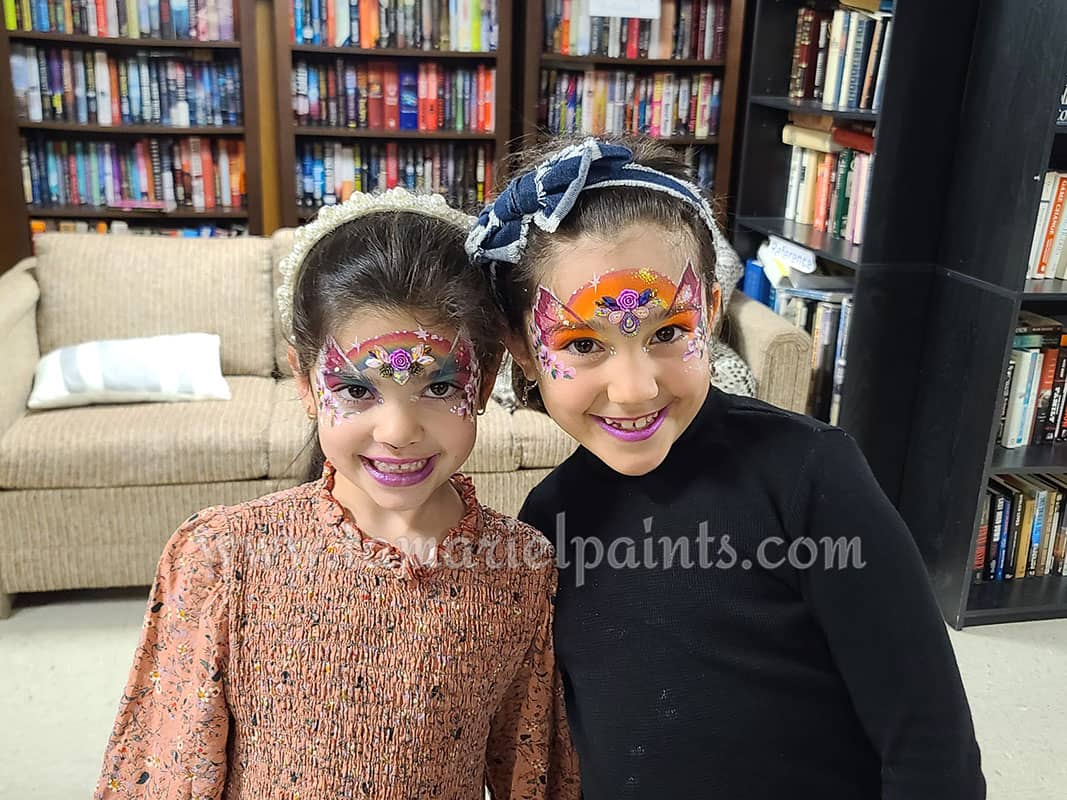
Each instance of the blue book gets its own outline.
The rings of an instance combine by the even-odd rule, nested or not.
[[[304,0],[294,0],[293,9],[293,17],[294,23],[293,27],[295,44],[301,44],[306,43],[304,32]]]
[[[186,40],[190,38],[189,33],[190,22],[188,0],[172,0],[171,5],[171,11],[174,29],[176,38]]]
[[[844,84],[844,77],[845,59],[843,51],[837,63],[837,97],[830,97],[824,98],[824,103],[831,105],[844,105],[844,102],[847,98],[847,88]],[[842,42],[848,42],[851,23],[851,14],[846,11],[843,16],[842,33]]]
[[[406,64],[400,67],[398,79],[399,83],[399,128],[403,130],[416,130],[418,126],[418,102],[417,67],[412,64]]]
[[[141,93],[139,68],[135,59],[129,59],[127,63],[127,86],[129,97],[130,110],[129,115],[131,123],[137,123],[141,122]]]
[[[34,29],[39,32],[49,32],[49,23],[48,4],[47,0],[37,0],[35,7],[34,22]]]
[[[769,306],[770,283],[760,262],[756,259],[748,259],[745,263],[745,270],[742,279],[742,290],[747,296]]]
[[[75,143],[77,183],[79,196],[81,204],[86,204],[88,201],[89,190],[86,172],[86,155],[84,149],[84,143],[80,142]]]
[[[310,42],[317,45],[322,44],[322,29],[320,17],[320,8],[317,0],[308,0],[310,15]],[[305,38],[307,38],[305,31]]]

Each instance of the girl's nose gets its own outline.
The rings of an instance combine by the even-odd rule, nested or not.
[[[659,393],[654,364],[646,353],[642,352],[621,357],[617,364],[612,365],[612,375],[607,388],[608,401],[620,406],[631,406],[644,404],[656,398]]]
[[[387,403],[380,407],[374,430],[374,438],[376,442],[385,444],[395,449],[401,449],[419,443],[423,437],[423,430],[413,403],[409,407],[402,407],[406,404]]]

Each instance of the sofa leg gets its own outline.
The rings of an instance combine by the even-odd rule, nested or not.
[[[9,617],[11,613],[14,595],[0,590],[0,619],[5,619]]]

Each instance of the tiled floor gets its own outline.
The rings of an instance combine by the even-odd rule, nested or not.
[[[90,797],[138,636],[147,589],[20,596],[11,619],[0,621],[0,748],[0,799],[67,800]],[[951,634],[973,709],[991,797],[996,800],[1049,800],[1067,795],[1067,620],[974,628]]]

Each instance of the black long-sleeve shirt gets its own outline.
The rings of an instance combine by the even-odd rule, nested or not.
[[[582,447],[532,491],[519,515],[555,541],[560,568],[555,624],[556,655],[563,673],[569,721],[580,759],[584,800],[724,798],[730,800],[809,798],[824,800],[972,800],[986,797],[979,752],[957,664],[920,555],[904,523],[878,485],[855,441],[838,428],[712,389],[700,412],[659,467],[639,478],[619,475]]]

